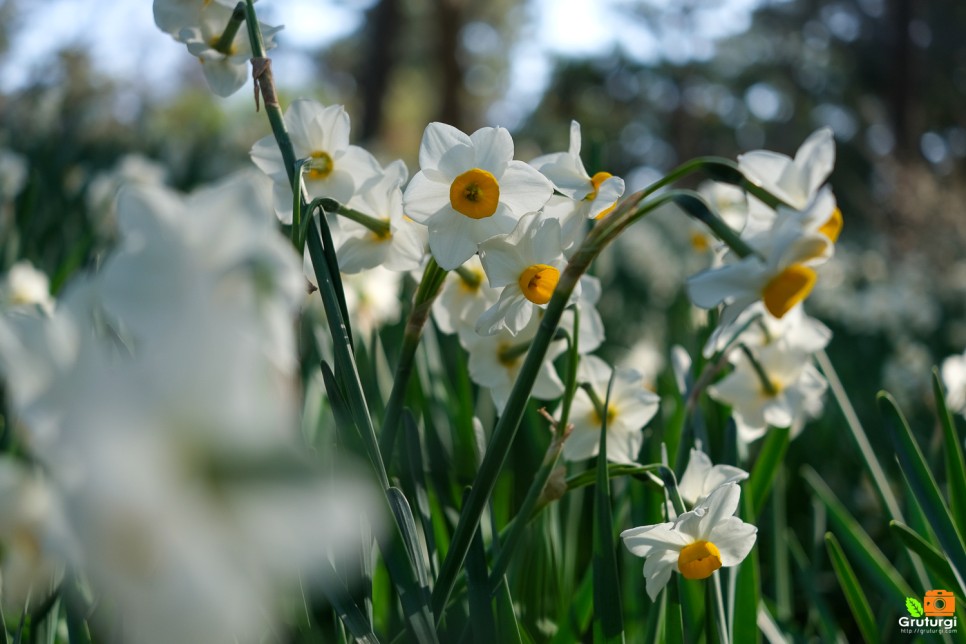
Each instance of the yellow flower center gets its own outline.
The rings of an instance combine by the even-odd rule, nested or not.
[[[591,422],[599,428],[603,423],[600,412],[595,405],[591,413]],[[609,405],[607,409],[607,424],[609,428],[613,423],[617,415],[617,410],[614,405]]]
[[[559,270],[551,266],[543,264],[535,264],[528,267],[521,273],[518,282],[523,295],[530,301],[536,304],[546,304],[550,299],[559,280]]]
[[[310,158],[305,167],[305,175],[312,180],[324,180],[330,175],[334,168],[334,164],[332,158],[327,152],[321,151],[314,151],[310,154]]]
[[[463,173],[456,178],[451,185],[450,192],[451,205],[458,213],[473,219],[482,219],[492,216],[496,210],[499,201],[500,193],[499,185],[495,177],[490,173],[477,167]]]
[[[836,242],[843,227],[843,216],[840,209],[836,207],[830,217],[817,231],[827,237],[832,243]]]
[[[685,578],[693,580],[708,578],[722,566],[719,549],[712,542],[701,540],[684,547],[679,554],[678,563],[678,569]]]
[[[762,292],[762,296],[765,307],[775,318],[780,318],[792,308],[806,298],[814,286],[817,276],[814,270],[801,264],[794,264],[772,278],[765,286]]]
[[[371,230],[370,233],[375,241],[380,242],[388,241],[392,239],[392,233],[389,218],[383,218],[379,221],[385,222],[386,226],[385,228],[378,231]]]
[[[697,231],[693,231],[690,236],[690,241],[694,250],[701,253],[706,252],[710,249],[710,245],[706,236]]]

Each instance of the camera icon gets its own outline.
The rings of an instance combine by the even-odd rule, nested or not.
[[[934,617],[952,616],[955,612],[955,597],[951,592],[944,590],[930,590],[925,593],[923,604],[924,612],[925,616]]]

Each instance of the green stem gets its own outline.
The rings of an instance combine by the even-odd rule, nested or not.
[[[677,193],[671,192],[660,195],[644,205],[639,205],[646,195],[641,191],[630,196],[592,230],[566,267],[542,319],[536,335],[512,389],[503,413],[494,429],[474,484],[462,511],[433,592],[432,601],[434,615],[440,620],[481,518],[513,442],[534,383],[553,339],[562,314],[579,279],[603,248],[627,227],[650,212],[673,199]]]
[[[747,345],[743,343],[739,343],[739,347],[751,364],[760,382],[765,393],[771,397],[777,395],[778,390],[757,358]]]
[[[335,213],[364,226],[380,238],[386,238],[392,233],[388,219],[379,219],[342,205],[339,206]]]
[[[244,2],[239,2],[235,7],[225,28],[222,34],[214,44],[212,48],[228,57],[232,54],[232,46],[235,38],[242,24],[246,19]]]
[[[724,644],[730,644],[731,638],[725,613],[721,583],[721,579],[718,570],[713,575],[712,586],[713,584],[715,602],[714,605],[714,611],[717,618],[720,641]]]
[[[415,355],[420,341],[422,330],[429,316],[433,303],[439,292],[447,273],[436,262],[434,258],[430,257],[415,295],[412,309],[406,324],[399,356],[394,375],[392,388],[383,419],[383,423],[380,432],[380,451],[386,462],[391,463],[404,401],[415,360]]]
[[[482,282],[482,278],[478,274],[462,265],[455,269],[455,271],[468,287],[474,290],[480,286]]]

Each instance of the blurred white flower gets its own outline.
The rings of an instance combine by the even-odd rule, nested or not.
[[[26,184],[28,165],[24,156],[5,148],[0,148],[0,204],[13,200]]]
[[[50,293],[49,279],[44,273],[38,270],[27,260],[21,260],[13,265],[0,280],[0,311],[18,308],[38,307],[49,314],[54,308],[54,300]]]
[[[559,221],[536,213],[529,213],[521,218],[511,233],[504,235],[497,235],[481,243],[479,247],[479,254],[490,285],[495,288],[502,288],[498,301],[481,315],[476,325],[477,332],[489,336],[504,328],[513,336],[529,323],[538,308],[545,308],[555,290],[566,261],[562,254]]]
[[[378,162],[363,148],[349,144],[350,120],[342,105],[324,106],[313,100],[297,98],[287,109],[283,117],[297,158],[307,160],[302,169],[302,186],[307,200],[323,197],[346,203],[369,181],[380,176],[382,172]],[[250,152],[253,162],[273,180],[273,201],[276,213],[282,223],[291,225],[293,197],[288,174],[275,138],[269,135],[255,143]],[[331,219],[331,226],[336,227],[336,219]]]
[[[440,123],[430,123],[425,130],[419,152],[420,170],[413,178],[405,192],[404,203],[406,214],[416,221],[428,225],[430,249],[438,264],[445,270],[455,269],[476,253],[478,244],[495,235],[511,233],[521,215],[540,210],[552,194],[552,186],[546,178],[527,164],[513,159],[514,147],[510,133],[505,128],[482,128],[469,136],[451,126]]]
[[[401,312],[400,291],[402,287],[402,274],[378,266],[372,269],[358,273],[343,276],[343,284],[348,312],[352,329],[366,339],[375,329],[398,321]]]
[[[238,3],[233,0],[153,0],[153,12],[155,23],[161,31],[176,37],[183,28],[196,25],[201,11],[213,2],[226,8],[232,8]]]
[[[58,496],[37,468],[31,468],[8,457],[0,459],[0,574],[0,597],[7,616],[17,616],[22,612],[29,596],[35,602],[41,601],[54,586],[62,574],[68,555],[74,551],[74,545]]]
[[[716,214],[733,230],[739,233],[744,229],[746,221],[749,215],[749,201],[747,195],[740,187],[729,184],[709,180],[702,183],[699,187],[699,192],[706,200]],[[721,243],[705,225],[689,217],[690,242],[693,249],[699,253],[709,252],[720,247]]]
[[[739,168],[748,180],[772,193],[793,208],[800,210],[805,209],[833,169],[835,158],[835,143],[832,130],[826,127],[816,131],[804,142],[797,152],[794,159],[782,154],[764,150],[753,151],[738,156]]]
[[[642,373],[632,369],[618,368],[614,374],[614,382],[605,412],[604,408],[608,384],[611,377],[612,368],[595,356],[582,356],[578,379],[583,385],[577,391],[572,405],[570,421],[575,428],[564,444],[563,457],[572,461],[588,459],[598,454],[600,447],[600,435],[604,412],[607,420],[607,459],[612,462],[623,463],[632,463],[636,461],[643,439],[643,428],[657,412],[660,398],[647,388]]]
[[[954,413],[966,411],[966,353],[949,356],[943,362],[941,368],[941,377],[946,390],[946,402],[950,412]]]
[[[736,483],[728,483],[718,487],[692,511],[681,514],[675,521],[624,530],[620,535],[626,547],[632,554],[645,558],[643,571],[648,595],[653,601],[668,582],[675,569],[687,579],[706,579],[721,567],[731,567],[740,564],[750,552],[756,541],[757,528],[734,516],[738,506],[740,489]]]
[[[159,163],[138,154],[127,154],[120,159],[112,169],[98,173],[90,180],[85,197],[89,216],[96,231],[102,237],[113,237],[117,228],[116,205],[117,193],[122,186],[131,184],[152,185],[163,185],[167,178],[167,169]]]
[[[464,330],[460,337],[461,343],[469,354],[468,371],[473,382],[488,389],[498,412],[502,412],[524,361],[531,342],[536,334],[541,316],[537,315],[532,318],[529,324],[514,336],[504,328],[493,335],[481,336],[471,329]],[[553,366],[553,360],[566,349],[564,341],[556,341],[551,344],[538,372],[531,394],[535,399],[548,400],[559,397],[564,392],[564,386]]]
[[[776,343],[791,351],[796,351],[802,354],[811,354],[823,349],[827,346],[832,336],[831,330],[820,321],[807,315],[802,304],[795,305],[781,318],[773,317],[761,302],[755,302],[730,323],[716,327],[704,348],[703,354],[707,359],[730,344],[739,341],[749,346],[758,347]]]
[[[433,316],[439,329],[445,333],[460,333],[467,329],[474,330],[479,316],[499,299],[500,290],[489,286],[479,255],[474,255],[460,267],[447,275],[441,290],[432,307]]]
[[[811,362],[809,355],[789,350],[777,345],[768,345],[758,349],[754,354],[763,374],[759,374],[754,365],[744,352],[735,352],[738,357],[730,374],[708,388],[708,394],[717,401],[733,406],[732,413],[742,442],[747,443],[761,438],[769,427],[789,427],[793,438],[801,431],[807,419],[820,414],[827,383]],[[767,385],[763,380],[762,375],[768,379]]]
[[[579,325],[577,342],[579,354],[587,354],[593,352],[602,344],[605,337],[605,330],[603,321],[596,307],[600,299],[602,291],[600,280],[596,277],[585,274],[580,277],[576,297],[576,301],[574,307],[568,307],[562,314],[559,327],[568,333],[572,334],[575,315],[579,316]]]

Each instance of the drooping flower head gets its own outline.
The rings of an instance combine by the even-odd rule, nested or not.
[[[540,210],[550,197],[552,190],[550,182],[530,166],[520,161],[513,160],[513,140],[505,128],[482,128],[469,136],[451,126],[440,123],[431,123],[424,132],[419,154],[420,170],[413,178],[405,192],[404,205],[406,214],[416,221],[428,225],[430,250],[439,265],[446,270],[453,270],[476,253],[478,244],[495,235],[509,233],[523,214]]]
[[[835,144],[832,130],[826,127],[816,131],[801,145],[793,159],[785,155],[767,150],[756,150],[738,156],[739,169],[753,183],[762,187],[776,196],[793,208],[799,210],[805,209],[832,171],[835,160]]]

